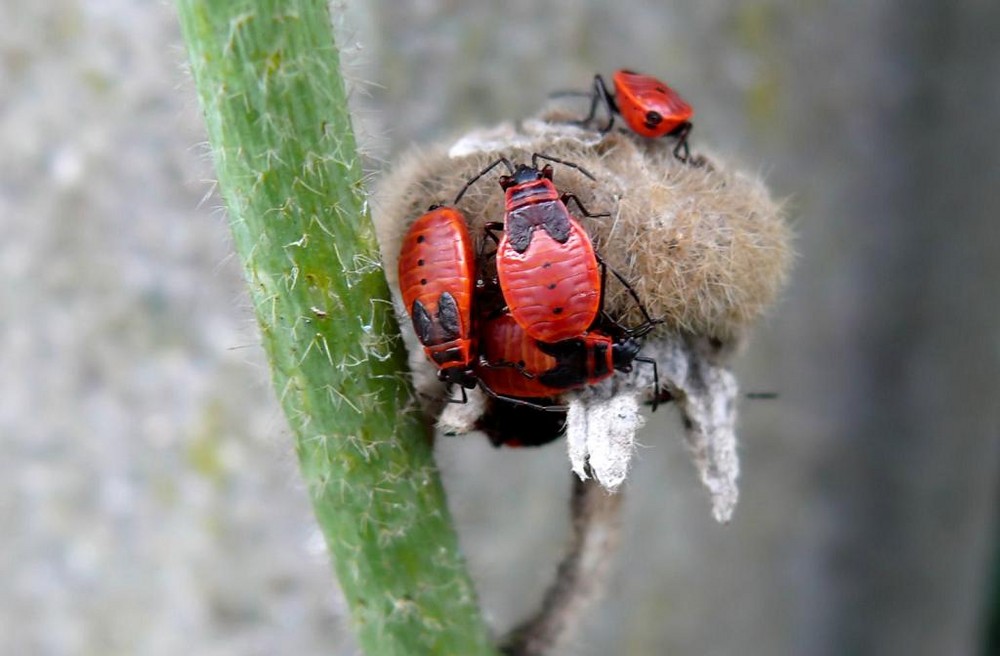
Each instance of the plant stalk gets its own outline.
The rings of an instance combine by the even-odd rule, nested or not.
[[[177,0],[180,20],[236,247],[245,269],[279,400],[294,432],[297,456],[363,649],[370,654],[495,654],[461,555],[433,458],[429,431],[414,400],[370,218],[326,0]]]

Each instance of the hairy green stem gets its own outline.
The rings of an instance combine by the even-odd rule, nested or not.
[[[178,0],[179,14],[238,253],[243,261],[280,401],[293,430],[300,464],[364,649],[371,654],[494,654],[457,542],[433,459],[427,429],[412,398],[404,357],[370,220],[326,0]]]

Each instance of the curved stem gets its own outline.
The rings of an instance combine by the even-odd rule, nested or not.
[[[556,579],[547,592],[537,613],[517,627],[503,640],[501,649],[507,656],[542,656],[555,647],[561,639],[573,631],[587,608],[605,587],[608,566],[619,542],[623,494],[610,494],[593,479],[583,481],[573,474],[573,489],[570,506],[572,521],[572,538],[557,572]]]

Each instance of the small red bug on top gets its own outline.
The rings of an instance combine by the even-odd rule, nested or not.
[[[594,79],[590,110],[587,116],[581,123],[588,123],[594,119],[598,104],[603,101],[608,113],[608,123],[601,129],[602,134],[613,127],[615,113],[619,114],[631,130],[644,137],[656,138],[668,135],[675,136],[678,141],[673,154],[682,161],[687,161],[691,155],[687,141],[692,125],[690,120],[694,113],[692,108],[675,90],[656,78],[626,70],[617,70],[613,76],[614,96],[610,93],[601,75],[596,75]]]
[[[500,186],[505,192],[505,211],[503,223],[489,223],[486,230],[504,230],[496,253],[497,273],[502,293],[512,316],[532,338],[546,342],[557,342],[581,334],[593,324],[602,304],[602,281],[595,252],[589,235],[567,209],[567,202],[574,200],[585,217],[608,216],[588,212],[573,193],[560,194],[553,183],[551,164],[539,169],[537,165],[539,158],[574,167],[593,180],[592,175],[578,165],[535,153],[531,165],[520,164],[516,167],[505,157],[498,158],[466,183],[455,199],[456,206],[471,185],[498,165],[503,164],[510,173],[499,178]]]
[[[477,386],[471,367],[476,354],[472,322],[472,309],[475,280],[475,264],[472,242],[464,216],[453,207],[433,206],[411,225],[403,240],[399,262],[399,284],[405,306],[411,317],[414,329],[429,359],[439,368],[438,375],[442,381],[459,384],[463,389]]]

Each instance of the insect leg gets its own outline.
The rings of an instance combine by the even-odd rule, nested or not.
[[[603,100],[608,116],[608,123],[599,131],[603,135],[610,131],[613,126],[617,109],[612,96],[609,92],[602,77],[599,74],[594,77],[594,93],[589,120],[593,118],[598,99]]]
[[[634,358],[634,362],[641,362],[647,364],[651,364],[653,368],[654,384],[654,391],[652,408],[651,412],[655,412],[658,406],[660,390],[659,388],[658,367],[656,361],[651,358],[637,356]]]
[[[564,193],[560,199],[563,203],[568,205],[569,201],[573,201],[584,216],[588,218],[610,218],[611,214],[610,212],[593,213],[589,212],[579,199],[575,193]]]
[[[635,301],[645,319],[645,326],[649,327],[641,334],[646,334],[657,324],[663,323],[663,319],[652,319],[637,293],[625,277],[613,268],[608,265],[600,256],[595,254],[599,263],[611,270],[611,271],[626,289]],[[603,293],[603,284],[602,286],[602,295]],[[603,304],[599,307],[603,307]]]
[[[489,222],[484,225],[484,230],[488,238],[492,239],[499,246],[499,239],[493,231],[502,231],[505,225],[501,222]]]
[[[689,161],[690,157],[690,149],[688,143],[688,137],[692,128],[691,122],[686,122],[677,127],[672,133],[677,139],[677,143],[673,151],[674,156],[679,160],[683,162]]]
[[[604,135],[613,127],[616,109],[611,95],[608,91],[601,75],[597,74],[594,79],[592,90],[588,91],[561,91],[550,94],[549,98],[554,98],[574,96],[584,96],[589,97],[591,102],[588,113],[582,120],[569,122],[576,125],[585,126],[596,118],[598,105],[603,101],[608,115],[608,124],[598,131]]]
[[[498,394],[480,381],[480,387],[486,394],[495,399],[501,400],[512,404],[549,412],[564,412],[568,411],[568,406],[562,405],[544,406],[533,402],[504,395]]]
[[[468,398],[464,386],[460,385],[458,386],[460,391],[461,397],[460,399],[451,398],[451,389],[453,385],[449,384],[447,390],[449,398],[448,397],[447,403],[462,404],[468,404]]]
[[[514,369],[524,377],[528,379],[532,379],[536,378],[536,374],[527,370],[524,364],[506,361],[490,362],[480,358],[478,366],[493,369]]]

